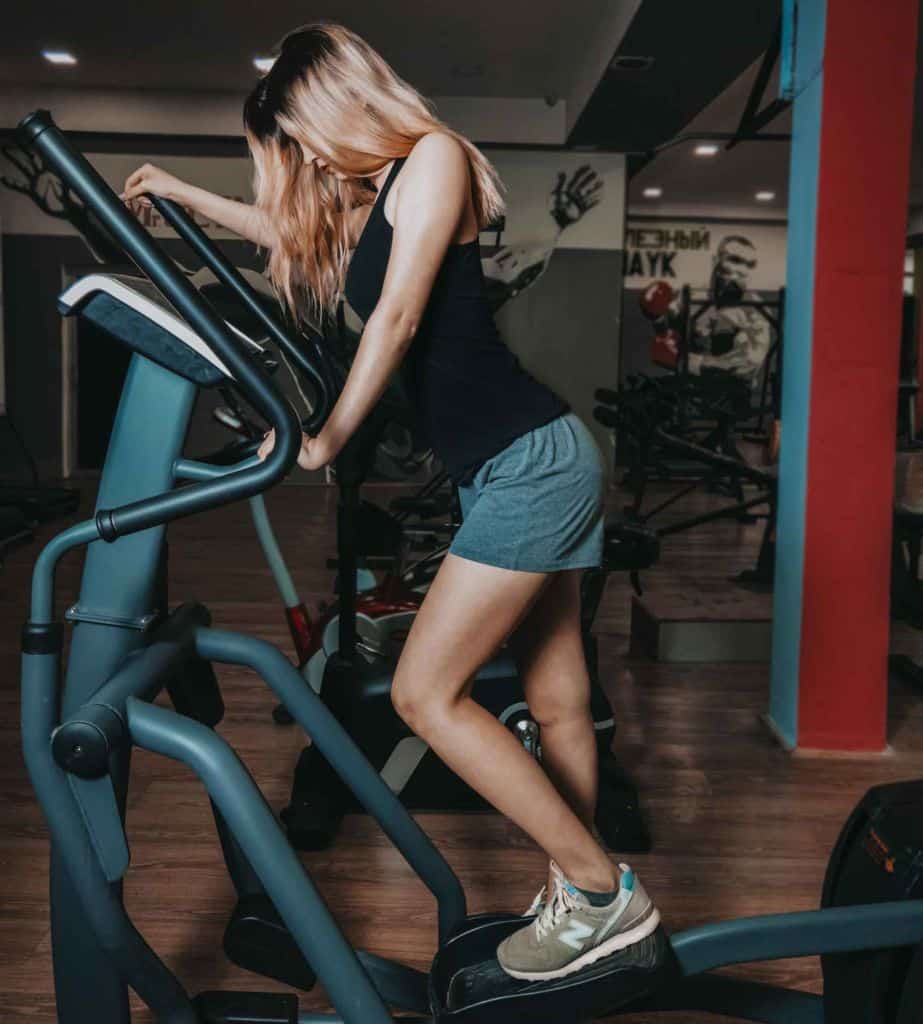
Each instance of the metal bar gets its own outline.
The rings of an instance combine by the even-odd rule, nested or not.
[[[768,489],[775,488],[776,480],[772,473],[695,444],[657,427],[654,432],[655,439],[665,447],[675,452],[686,455],[707,465],[725,470],[729,473],[743,478]]]
[[[294,608],[300,604],[299,597],[270,520],[263,495],[257,495],[249,499],[249,506],[258,540],[285,609]]]
[[[783,0],[782,7],[781,56],[779,94],[781,98],[790,102],[794,100],[796,92],[795,71],[796,11],[796,0]]]
[[[682,488],[659,504],[652,509],[645,512],[639,517],[645,522],[687,495],[693,492],[703,484],[705,480],[698,480]]]
[[[626,1008],[627,1012],[656,1012],[677,1010],[705,1012],[765,1024],[825,1024],[823,998],[819,995],[721,975],[706,974],[685,979],[661,988],[650,997]]]
[[[97,541],[87,547],[78,601],[80,607],[99,621],[75,623],[60,700],[60,715],[66,718],[89,700],[144,642],[144,633],[116,622],[140,621],[160,607],[165,526],[158,526],[106,543],[100,543],[98,527],[93,531]],[[97,494],[97,508],[110,508],[145,499],[174,487],[173,466],[185,438],[196,392],[196,385],[135,353],[128,368]],[[114,989],[118,982],[117,960],[81,933],[80,923],[84,918],[83,898],[70,876],[75,869],[61,846],[53,841],[51,852],[50,914],[53,954],[61,1024],[83,1023],[87,991]],[[122,814],[127,794],[130,751],[122,744],[107,761],[118,810]],[[121,1024],[118,1017],[100,1016],[108,1024]],[[38,592],[33,595],[34,606],[46,598]]]
[[[75,524],[52,539],[43,549],[36,560],[33,570],[31,595],[30,622],[37,625],[45,625],[53,622],[54,586],[55,572],[57,564],[68,551],[99,539],[99,533],[95,520],[91,520]]]
[[[177,459],[174,465],[174,474],[176,478],[181,480],[204,481],[219,479],[234,473],[244,471],[252,468],[260,462],[259,458],[255,455],[239,462],[230,464],[221,464],[184,459]]]
[[[301,427],[294,410],[250,359],[233,334],[174,263],[131,214],[91,164],[71,146],[46,110],[29,115],[19,126],[25,143],[39,152],[47,164],[74,191],[191,326],[222,359],[251,403],[276,427],[276,445],[263,464],[243,474],[150,497],[120,508],[100,509],[97,514],[101,534],[108,540],[264,491],[283,478],[295,462],[300,447]]]
[[[445,941],[466,918],[466,907],[464,891],[457,877],[434,845],[363,755],[349,735],[297,670],[278,649],[259,639],[212,629],[201,629],[196,632],[197,652],[205,660],[249,666],[264,679],[299,724],[311,737],[318,750],[382,828],[437,900],[440,941]]]
[[[148,644],[129,655],[122,667],[92,694],[81,707],[70,713],[62,722],[60,729],[81,721],[96,707],[109,709],[123,717],[125,703],[130,696],[150,700],[164,688],[172,672],[194,653],[195,638],[194,629],[209,624],[210,618],[206,609],[199,605],[186,605],[179,608],[160,630],[154,632]]]
[[[130,735],[135,745],[182,762],[198,775],[308,963],[314,969],[345,1024],[392,1024],[391,1016],[285,836],[254,780],[229,745],[210,728],[166,709],[130,698],[126,706]]]
[[[22,737],[24,760],[51,836],[58,871],[65,871],[70,904],[80,909],[77,917],[67,922],[70,944],[60,945],[60,933],[53,948],[59,1024],[129,1024],[128,984],[157,1015],[158,1024],[197,1024],[198,1018],[182,986],[146,943],[127,916],[121,897],[121,886],[107,883],[67,779],[52,757],[50,741],[57,705],[58,655],[25,654],[22,663]],[[79,960],[76,971],[70,961],[76,954]]]
[[[207,235],[178,203],[151,194],[152,204],[166,221],[235,296],[243,307],[259,321],[272,339],[311,381],[317,393],[317,405],[304,425],[304,430],[315,434],[330,407],[331,399],[326,381],[306,356],[302,347],[297,346],[256,296],[239,271],[223,252],[212,244]]]
[[[754,127],[755,119],[759,117],[757,113],[773,70],[778,59],[780,50],[782,33],[782,17],[780,19],[771,41],[764,54],[760,68],[755,78],[737,129],[737,137],[759,130],[760,125]],[[738,144],[739,138],[730,141],[724,149],[729,150]]]
[[[668,536],[695,527],[704,523],[726,518],[739,514],[764,503],[771,503],[771,492],[766,492],[747,501],[739,503],[717,510],[699,515],[667,526],[657,530],[657,535],[661,537]]]
[[[915,945],[923,941],[923,900],[906,900],[746,918],[710,924],[672,936],[670,941],[684,975],[695,975],[733,964]]]
[[[781,99],[774,99],[762,110],[753,116],[750,127],[752,133],[758,133],[762,127],[768,124],[792,105],[789,102]],[[728,149],[733,148],[740,140],[731,141],[725,148]]]

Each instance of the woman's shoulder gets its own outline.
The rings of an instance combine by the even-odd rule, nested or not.
[[[457,193],[460,197],[468,195],[470,174],[468,156],[462,143],[452,134],[440,131],[432,131],[418,139],[408,154],[395,182],[394,190],[398,198],[404,186],[409,186],[409,193],[416,195],[431,193],[444,195]]]
[[[449,170],[467,167],[468,157],[464,147],[456,136],[446,131],[435,130],[420,137],[413,146],[405,158],[406,167],[423,170],[444,169]]]

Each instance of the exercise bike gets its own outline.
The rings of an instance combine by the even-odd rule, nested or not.
[[[390,1024],[393,1010],[432,1024],[580,1024],[616,1013],[697,1010],[774,1024],[840,1024],[854,1021],[920,1024],[923,932],[921,782],[874,789],[847,823],[831,863],[822,910],[718,922],[667,937],[662,930],[626,951],[556,983],[518,983],[501,972],[493,951],[524,922],[514,915],[467,915],[463,889],[449,866],[329,710],[280,651],[262,640],[211,627],[209,612],[198,604],[168,608],[163,574],[165,526],[171,521],[267,491],[296,463],[301,424],[262,368],[263,350],[228,329],[43,111],[23,121],[19,131],[104,223],[154,285],[94,274],[70,286],[58,301],[63,314],[89,318],[133,350],[99,489],[95,515],[51,539],[35,563],[29,619],[22,633],[22,743],[27,769],[51,835],[51,912],[58,1018],[61,1024],[128,1024],[130,987],[162,1024]],[[439,944],[429,973],[351,948],[240,759],[214,729],[224,712],[213,663],[247,665],[266,681],[437,899]],[[241,897],[267,907],[264,932],[227,951],[244,966],[304,990],[319,979],[333,1004],[334,1014],[299,1014],[297,995],[215,991],[192,998],[137,930],[123,905],[121,884],[131,860],[123,821],[132,747],[183,762],[201,780],[210,796],[224,856]],[[181,457],[196,391],[232,379],[276,429],[276,448],[263,464],[252,458],[219,470]],[[823,954],[826,992],[818,996],[712,972],[729,964]],[[63,625],[54,619],[54,568],[68,551],[87,548],[79,597],[66,616],[73,629],[66,671],[62,672]],[[254,299],[235,271],[179,207],[154,199],[167,222],[238,288],[242,303]],[[331,400],[321,375],[309,364],[320,421]],[[268,325],[283,346],[296,347],[276,326]],[[166,690],[174,710],[152,702]]]

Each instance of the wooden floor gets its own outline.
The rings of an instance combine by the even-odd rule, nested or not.
[[[633,860],[671,930],[737,915],[813,908],[817,902],[826,859],[843,819],[869,785],[923,773],[923,703],[898,683],[893,686],[890,720],[891,756],[865,760],[791,758],[771,743],[758,720],[767,702],[767,665],[663,665],[626,658],[630,588],[625,579],[611,579],[598,620],[602,674],[617,711],[617,753],[637,776],[656,840],[656,852]],[[137,925],[191,991],[219,987],[273,989],[273,984],[230,967],[220,952],[220,938],[232,900],[203,791],[186,770],[142,752],[136,758],[128,819],[133,861],[126,898]],[[39,546],[13,551],[0,575],[0,761],[2,900],[0,904],[0,1020],[5,1024],[52,1024],[54,1017],[46,900],[46,841],[44,824],[23,773],[18,734],[18,631],[25,614],[29,570]],[[435,929],[432,900],[367,818],[349,817],[334,849],[305,859],[353,943],[424,969],[433,948]],[[211,607],[217,624],[258,634],[290,650],[287,632],[243,505],[179,523],[171,530],[172,599],[198,599]],[[497,816],[426,815],[423,823],[463,879],[472,911],[525,908],[544,875],[543,856],[521,833]],[[272,697],[251,674],[225,668],[221,673],[228,713],[222,731],[242,755],[275,808],[284,804],[301,736],[271,723]],[[722,589],[728,577],[752,563],[760,528],[728,522],[706,526],[667,540],[661,565],[646,575],[647,586],[683,592],[698,586]],[[333,492],[323,487],[287,486],[270,495],[269,507],[307,602],[328,596],[331,578],[323,563],[333,548]],[[818,991],[819,967],[814,959],[750,967],[757,977]],[[57,576],[62,605],[73,598],[79,577],[80,556],[69,556]],[[923,638],[904,630],[894,637],[896,646],[923,658]],[[324,993],[320,989],[303,998],[303,1010],[327,1009]],[[680,1024],[707,1020],[703,1015],[672,1016]],[[619,1018],[639,1024],[652,1017]]]

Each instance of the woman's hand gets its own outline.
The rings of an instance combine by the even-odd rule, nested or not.
[[[309,471],[321,469],[333,460],[334,454],[322,433],[314,438],[303,433],[300,452],[297,461],[301,468]],[[266,433],[257,453],[259,458],[263,461],[270,455],[273,450],[275,442],[275,433],[274,429]]]
[[[167,172],[151,164],[144,164],[129,176],[120,197],[123,201],[138,200],[145,206],[151,206],[150,200],[145,197],[147,193],[178,202],[182,202],[185,183]]]

